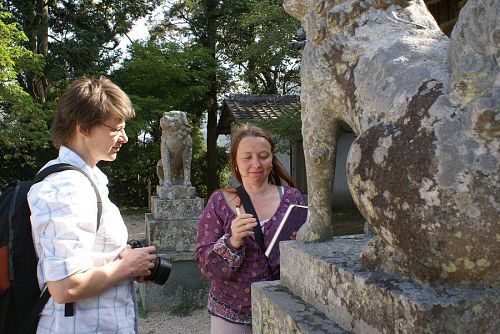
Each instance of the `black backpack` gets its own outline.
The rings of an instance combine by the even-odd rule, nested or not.
[[[46,287],[41,294],[37,279],[37,265],[38,259],[35,252],[31,231],[30,210],[27,199],[27,195],[32,185],[42,180],[50,174],[67,170],[75,170],[81,172],[89,179],[96,193],[98,209],[97,224],[98,229],[102,211],[102,205],[100,196],[96,186],[90,177],[80,169],[70,164],[60,163],[48,167],[39,172],[32,181],[12,181],[2,188],[0,196],[0,333],[7,334],[36,333],[37,326],[40,313],[50,297],[50,293]],[[72,304],[66,304],[66,310],[72,309]]]

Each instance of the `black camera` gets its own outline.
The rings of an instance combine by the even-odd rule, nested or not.
[[[151,270],[151,274],[144,279],[150,281],[151,281],[159,285],[165,284],[170,274],[172,266],[171,262],[165,258],[158,256],[153,260],[154,266]],[[131,240],[127,242],[132,248],[140,248],[144,247],[140,241],[136,240]]]

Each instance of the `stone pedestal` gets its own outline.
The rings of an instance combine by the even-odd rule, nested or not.
[[[195,261],[193,252],[169,252],[158,255],[168,259],[173,263],[172,271],[168,280],[165,285],[161,286],[151,283],[139,285],[139,289],[142,306],[147,311],[168,311],[173,307],[181,304],[201,306],[206,304],[208,296],[207,294],[209,285],[209,281],[202,276]]]
[[[192,199],[196,198],[195,189],[195,187],[171,187],[157,186],[157,193],[159,198],[167,200],[180,199]]]
[[[148,244],[156,246],[158,252],[187,252],[194,253],[196,240],[198,219],[174,220],[166,220],[156,219],[152,213],[145,214],[146,226],[146,232]]]
[[[281,282],[264,282],[252,285],[253,333],[295,332],[293,333],[338,333],[340,329],[355,333],[500,333],[500,291],[480,286],[466,288],[449,285],[431,286],[413,281],[398,275],[363,270],[358,260],[361,249],[366,243],[368,239],[360,238],[339,238],[326,242],[305,244],[294,241],[281,243]]]
[[[139,289],[143,308],[147,311],[165,311],[178,304],[201,305],[206,303],[207,292],[209,283],[201,274],[195,260],[195,253],[198,220],[203,210],[203,199],[195,196],[195,188],[178,186],[170,187],[157,186],[158,196],[152,196],[152,212],[145,215],[147,240],[149,245],[154,245],[157,249],[158,256],[164,256],[172,262],[172,269],[169,279],[163,287],[155,284],[141,284]]]

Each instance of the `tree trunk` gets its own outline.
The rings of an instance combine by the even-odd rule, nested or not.
[[[38,23],[38,27],[35,27],[36,31],[37,45],[37,53],[43,55],[46,60],[48,53],[48,4],[43,0],[38,0],[37,3],[35,15],[36,21]],[[47,82],[45,76],[41,73],[34,73],[33,79],[34,93],[35,98],[38,102],[43,103],[46,101],[47,91]]]
[[[46,59],[48,52],[48,3],[42,0],[37,1],[22,7],[24,19],[24,30],[28,38],[29,49],[35,54],[40,54]],[[26,82],[21,84],[25,87],[36,102],[43,103],[46,101],[47,91],[47,83],[43,73],[36,73],[31,71],[26,73]]]
[[[217,174],[217,135],[216,131],[217,127],[217,83],[216,68],[215,65],[210,76],[211,86],[206,101],[207,111],[208,115],[207,120],[207,193],[210,194],[219,187],[219,184]],[[217,20],[216,15],[217,1],[213,0],[206,0],[204,3],[206,9],[207,27],[206,38],[204,42],[205,46],[209,49],[211,55],[214,60],[214,65],[216,62],[216,48]]]

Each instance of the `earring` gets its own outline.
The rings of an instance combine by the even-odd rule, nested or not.
[[[268,177],[268,181],[271,183],[273,183],[273,181],[275,178],[274,171],[272,166],[271,164],[271,169],[269,174]]]

